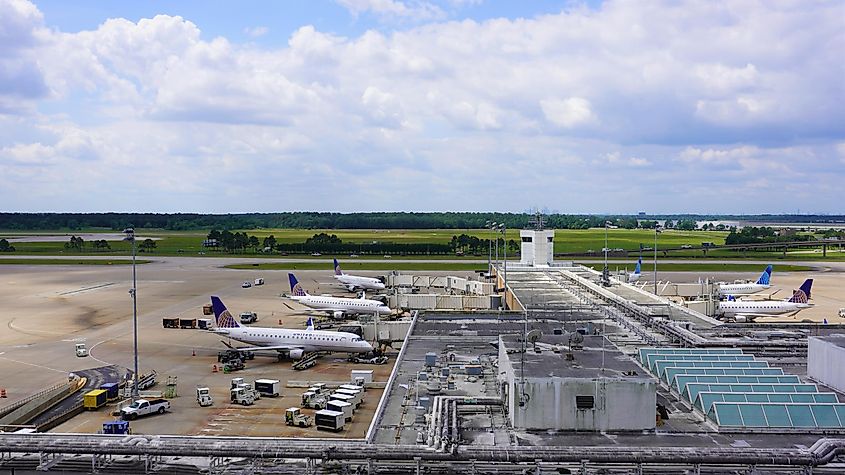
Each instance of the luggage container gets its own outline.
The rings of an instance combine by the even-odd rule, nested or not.
[[[119,383],[103,383],[99,389],[107,391],[107,400],[110,401],[116,400],[119,396]]]
[[[338,400],[330,400],[327,404],[326,409],[343,413],[346,421],[352,421],[354,408],[352,403],[344,401]]]
[[[353,407],[357,405],[355,396],[343,393],[335,392],[330,395],[329,401],[333,400],[347,402],[353,405]]]
[[[345,423],[345,416],[343,412],[328,410],[322,410],[315,412],[315,422],[317,429],[321,429],[335,431],[339,431],[343,430]]]
[[[272,379],[255,379],[254,382],[254,388],[262,395],[274,397],[278,397],[280,394],[280,381]]]
[[[179,328],[179,319],[177,318],[163,318],[162,320],[162,324],[164,328]]]
[[[102,434],[120,435],[124,435],[129,434],[129,422],[121,420],[117,420],[115,421],[108,421],[103,423],[103,427]]]
[[[204,304],[202,310],[203,315],[213,315],[213,308],[211,304]]]
[[[108,396],[107,391],[101,389],[98,389],[87,392],[84,396],[83,406],[87,410],[96,410],[102,406],[107,402]]]
[[[365,391],[367,389],[363,386],[367,383],[373,383],[373,370],[351,370],[351,382],[362,387]],[[360,384],[358,383],[360,378]]]
[[[179,321],[179,327],[183,329],[192,329],[197,328],[197,319],[193,318],[186,319],[180,318]]]
[[[356,407],[362,403],[363,397],[363,392],[359,389],[350,389],[338,388],[334,394],[344,394],[354,397],[351,401]]]
[[[211,319],[197,319],[198,328],[201,329],[206,330],[210,330],[211,328]]]

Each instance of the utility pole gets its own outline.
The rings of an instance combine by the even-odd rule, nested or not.
[[[657,275],[657,258],[658,254],[657,247],[657,241],[658,233],[660,233],[660,225],[655,222],[654,247],[654,273],[653,277],[654,283],[654,294],[656,295],[658,294]]]
[[[123,231],[126,235],[125,240],[131,241],[132,257],[132,286],[129,291],[133,301],[133,325],[134,347],[134,371],[133,384],[131,396],[133,401],[137,400],[139,396],[139,390],[138,386],[139,382],[138,347],[137,301],[136,265],[136,242],[134,228],[127,228]]]

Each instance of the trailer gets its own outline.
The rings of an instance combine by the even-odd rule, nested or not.
[[[363,399],[363,392],[359,389],[352,389],[338,388],[334,394],[345,394],[350,396],[354,399],[348,401],[353,403],[357,407],[362,403]]]
[[[345,416],[343,412],[327,410],[320,410],[315,413],[315,422],[317,429],[336,431],[340,431],[344,429],[345,423]]]
[[[127,421],[119,420],[109,421],[103,423],[102,434],[119,435],[125,435],[130,434],[129,424]]]
[[[197,328],[197,319],[195,318],[180,318],[179,321],[179,328],[186,329],[193,329]]]
[[[203,305],[202,310],[203,315],[213,315],[213,308],[211,304],[207,304]]]
[[[119,383],[104,383],[98,388],[107,392],[107,400],[112,401],[118,399],[119,395]]]
[[[329,400],[326,406],[327,410],[340,412],[344,414],[345,420],[351,422],[353,418],[353,404],[349,402],[338,400]]]
[[[198,328],[200,329],[207,330],[211,330],[212,328],[211,319],[207,319],[203,318],[204,319],[197,319]]]
[[[179,328],[179,318],[163,318],[162,320],[162,324],[164,328]]]
[[[329,397],[329,401],[335,400],[336,401],[341,401],[349,403],[353,406],[353,408],[357,407],[357,398],[352,395],[339,392],[333,392]]]
[[[106,390],[99,389],[95,389],[90,391],[83,396],[83,405],[86,410],[96,410],[106,404],[108,398],[108,394]]]
[[[365,391],[364,384],[373,382],[373,370],[351,370],[351,381],[354,385],[361,386]]]
[[[281,393],[280,386],[280,381],[272,379],[255,379],[254,382],[254,387],[261,395],[273,397],[279,397]]]

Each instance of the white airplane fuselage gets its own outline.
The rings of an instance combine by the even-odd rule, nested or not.
[[[234,340],[258,347],[290,347],[292,353],[300,349],[303,353],[316,352],[330,352],[367,353],[372,351],[372,346],[357,335],[351,333],[315,330],[296,330],[256,327],[239,327],[237,328],[218,328],[213,331],[218,334],[224,335]]]
[[[813,304],[784,301],[759,300],[755,301],[741,301],[725,301],[719,302],[719,312],[727,317],[747,316],[750,319],[763,316],[774,316],[797,312],[804,309],[812,307]]]
[[[335,279],[338,281],[351,291],[358,289],[367,290],[385,290],[385,284],[378,279],[374,278],[344,274],[340,275],[335,275]]]
[[[719,284],[719,295],[723,296],[732,295],[751,295],[768,289],[772,286],[768,284],[748,283],[738,283],[734,284]]]
[[[367,299],[355,299],[326,296],[306,295],[304,296],[290,296],[290,298],[301,304],[316,310],[347,314],[391,314],[391,309],[383,303],[375,300]]]

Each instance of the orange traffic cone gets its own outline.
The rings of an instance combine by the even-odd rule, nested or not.
[[[196,355],[195,349],[192,349],[192,356],[195,357]]]
[[[283,325],[282,320],[283,319],[279,319],[279,325],[281,326]]]
[[[218,372],[218,368],[216,364],[214,364],[212,368],[212,372],[214,373]]]
[[[7,396],[5,388],[1,388],[3,389],[0,389],[0,398],[7,398]]]

